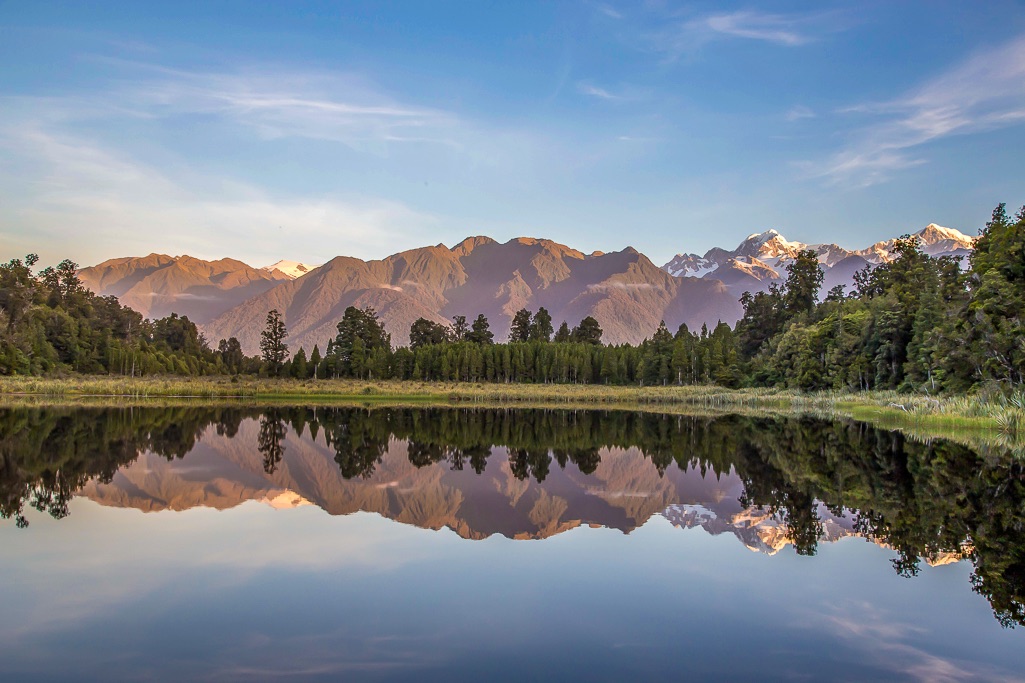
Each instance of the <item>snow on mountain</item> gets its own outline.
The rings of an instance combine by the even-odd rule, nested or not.
[[[931,256],[937,257],[947,255],[964,256],[971,252],[978,238],[965,235],[958,230],[931,224],[914,235],[918,238],[923,251]],[[896,242],[896,238],[879,242],[865,249],[854,253],[863,257],[872,263],[884,263],[893,259],[892,252]]]
[[[749,235],[733,251],[717,247],[709,250],[702,256],[695,254],[678,254],[662,268],[676,277],[691,277],[720,280],[739,295],[745,291],[758,291],[766,289],[770,283],[786,277],[786,268],[796,257],[800,251],[808,249],[815,251],[828,280],[849,286],[852,280],[849,264],[856,261],[876,265],[892,260],[896,239],[881,241],[865,249],[851,251],[836,244],[809,244],[788,240],[775,230],[769,230]],[[932,224],[912,235],[918,239],[924,252],[934,257],[945,256],[966,257],[974,247],[977,238],[967,236],[957,230]],[[830,269],[842,263],[843,276],[838,272],[830,279]]]
[[[830,267],[853,253],[834,244],[808,244],[788,240],[773,229],[760,233],[751,234],[735,249],[731,251],[720,248],[712,248],[703,257],[696,254],[678,254],[662,268],[675,276],[720,278],[715,274],[722,266],[735,267],[739,264],[746,264],[774,277],[794,259],[801,250],[812,249],[819,255],[820,262]]]
[[[266,266],[260,269],[268,272],[272,272],[276,271],[294,280],[304,275],[315,268],[319,267],[319,265],[312,265],[290,260],[281,260],[271,265]]]

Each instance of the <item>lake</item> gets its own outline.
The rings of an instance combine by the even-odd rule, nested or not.
[[[391,681],[694,680],[1025,681],[1025,468],[1021,459],[1001,449],[919,440],[852,421],[725,415],[666,415],[631,411],[333,406],[174,405],[22,407],[0,409],[0,679],[7,681],[149,681],[352,680]]]

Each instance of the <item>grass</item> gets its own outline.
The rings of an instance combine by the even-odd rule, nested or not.
[[[666,412],[807,414],[855,419],[888,429],[898,429],[923,438],[939,437],[986,442],[1025,451],[1025,393],[989,399],[973,396],[932,397],[884,392],[802,392],[778,389],[728,389],[712,386],[638,387],[634,386],[443,383],[400,381],[308,380],[215,377],[193,378],[156,377],[135,378],[81,376],[61,379],[25,377],[0,378],[0,397],[32,396],[58,402],[85,398],[120,399],[186,398],[237,399],[260,403],[301,402],[395,403],[418,404],[426,403],[568,407],[625,407]]]

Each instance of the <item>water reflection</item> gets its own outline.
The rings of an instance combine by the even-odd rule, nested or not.
[[[234,506],[246,500],[261,500],[278,507],[314,504],[335,515],[367,510],[401,522],[429,528],[449,527],[464,537],[546,538],[579,525],[599,525],[629,532],[657,514],[682,527],[702,526],[711,533],[732,533],[750,548],[772,553],[791,543],[799,554],[814,555],[820,542],[858,534],[896,550],[895,571],[916,575],[923,559],[934,564],[968,557],[974,565],[973,588],[988,599],[1002,625],[1025,623],[1025,475],[1021,461],[1006,453],[977,451],[946,441],[920,442],[853,422],[739,417],[683,417],[621,411],[590,411],[305,407],[175,407],[167,408],[29,408],[0,410],[0,515],[27,527],[26,506],[64,518],[71,496],[84,495],[105,505],[152,510]]]

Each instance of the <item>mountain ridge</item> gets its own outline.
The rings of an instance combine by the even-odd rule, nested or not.
[[[752,233],[733,250],[714,247],[702,255],[681,252],[661,267],[675,276],[687,276],[721,280],[738,297],[746,291],[764,291],[774,282],[780,282],[786,278],[786,266],[793,262],[799,252],[808,249],[816,252],[824,275],[823,292],[839,284],[849,287],[853,285],[853,273],[869,265],[877,265],[890,261],[897,238],[880,241],[863,249],[848,249],[833,243],[809,244],[788,240],[773,228],[761,233]],[[918,240],[924,252],[934,257],[945,256],[965,257],[970,253],[977,238],[966,235],[957,230],[931,223],[911,236]]]
[[[282,284],[223,313],[203,327],[209,339],[236,337],[248,353],[255,352],[268,310],[282,311],[289,333],[288,343],[294,348],[325,344],[333,335],[346,306],[373,306],[397,345],[407,344],[409,326],[419,317],[446,324],[456,315],[486,315],[497,340],[505,338],[517,309],[546,307],[557,326],[563,319],[574,324],[589,314],[599,320],[608,343],[638,343],[664,320],[675,328],[682,323],[698,327],[711,316],[732,321],[740,316],[740,306],[720,282],[674,277],[656,266],[634,248],[592,256],[545,238],[521,237],[500,243],[488,237],[467,237],[451,249],[443,244],[406,250],[382,259],[367,261],[340,255],[296,280]]]
[[[497,340],[505,339],[516,310],[547,308],[556,326],[564,320],[572,325],[591,315],[603,326],[605,343],[637,343],[649,336],[663,319],[672,330],[684,322],[692,329],[720,322],[735,323],[743,312],[738,300],[744,291],[762,291],[786,277],[786,267],[802,249],[815,249],[824,272],[823,292],[838,284],[851,286],[855,271],[890,259],[895,239],[880,241],[863,249],[848,249],[832,243],[808,244],[788,240],[775,229],[750,234],[733,250],[715,246],[703,255],[679,254],[660,268],[632,246],[613,252],[584,252],[546,238],[522,236],[502,243],[485,235],[470,235],[451,247],[441,244],[407,249],[381,259],[367,260],[340,254],[317,266],[284,259],[259,269],[229,257],[208,262],[186,255],[156,254],[112,259],[78,271],[84,285],[100,295],[111,294],[149,318],[161,317],[173,311],[196,322],[209,340],[238,337],[246,353],[256,354],[267,313],[276,308],[284,317],[292,350],[326,345],[347,306],[373,306],[397,346],[407,344],[409,327],[419,317],[447,325],[455,315],[486,315]],[[931,256],[966,256],[977,239],[933,223],[914,234]]]

